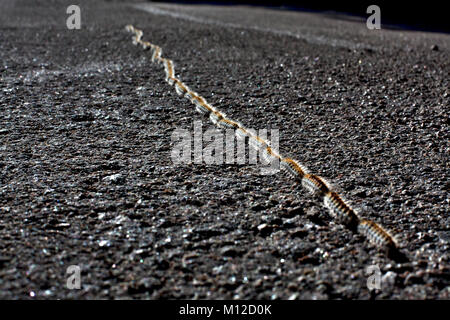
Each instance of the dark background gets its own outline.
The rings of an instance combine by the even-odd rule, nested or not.
[[[397,25],[402,28],[428,31],[445,32],[450,32],[450,6],[444,1],[382,1],[378,0],[348,1],[296,1],[292,0],[272,1],[258,1],[254,0],[236,1],[223,0],[221,1],[183,1],[166,0],[162,1],[152,1],[156,2],[188,3],[207,4],[228,4],[232,5],[241,4],[276,7],[293,10],[330,11],[336,11],[361,16],[369,16],[366,12],[368,6],[374,4],[379,6],[381,10],[381,24]]]

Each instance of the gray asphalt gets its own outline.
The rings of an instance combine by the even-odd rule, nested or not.
[[[80,1],[82,30],[67,30],[66,25],[68,1],[1,0],[0,25],[0,299],[110,298],[119,299],[181,299],[449,299],[449,129],[449,35],[390,29],[368,30],[364,20],[333,14],[318,14],[243,7],[219,7],[157,4],[133,4],[129,1]],[[280,129],[279,153],[298,160],[327,180],[365,217],[377,221],[396,234],[402,251],[410,260],[398,264],[358,235],[334,222],[320,201],[282,175],[262,175],[258,165],[209,165],[203,164],[173,165],[170,154],[174,146],[170,136],[176,128],[192,129],[195,120],[203,120],[204,130],[210,126],[209,119],[203,118],[165,82],[163,69],[151,63],[149,52],[134,46],[124,27],[130,23],[144,31],[144,39],[163,47],[163,55],[174,60],[176,74],[213,105],[252,129]],[[368,290],[366,268],[373,265],[380,267],[382,289],[373,291]],[[67,289],[67,268],[73,264],[81,268],[81,290]]]

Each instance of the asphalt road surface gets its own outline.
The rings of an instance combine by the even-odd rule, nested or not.
[[[80,1],[81,30],[68,30],[66,9],[72,1],[0,0],[0,299],[108,298],[133,299],[187,298],[208,299],[450,299],[449,238],[449,111],[450,35],[399,30],[382,26],[381,30],[368,30],[364,20],[333,14],[318,14],[244,7],[134,4],[128,1]],[[194,122],[201,120],[205,131],[211,124],[165,82],[163,69],[151,62],[150,53],[132,45],[131,35],[124,30],[129,23],[144,31],[144,39],[163,47],[163,55],[175,61],[175,72],[183,81],[232,118],[254,129],[280,129],[279,152],[298,160],[326,179],[365,217],[378,222],[394,232],[409,262],[394,262],[360,236],[334,222],[319,199],[313,197],[282,174],[262,175],[260,166],[252,164],[174,164],[170,156],[175,144],[170,137],[177,127],[192,130]],[[380,269],[381,289],[370,291],[367,286],[369,265]],[[80,269],[80,290],[67,288],[72,264]]]

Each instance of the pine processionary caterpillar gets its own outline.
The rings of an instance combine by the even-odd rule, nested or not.
[[[204,114],[209,114],[211,111],[206,105],[202,104],[198,104],[197,106],[196,104],[196,109],[199,113]]]
[[[133,40],[133,44],[136,45],[138,45],[139,44],[141,40],[140,40],[142,36],[142,34],[136,34],[136,35]]]
[[[253,146],[257,149],[267,149],[265,148],[269,147],[269,143],[261,138],[255,135],[252,135],[249,140],[249,144]]]
[[[192,103],[195,103],[194,98],[198,96],[194,91],[190,90],[186,93],[185,98],[186,96],[186,98],[191,100]]]
[[[324,197],[324,204],[330,211],[332,216],[336,218],[340,222],[348,227],[353,230],[356,230],[357,224],[358,226],[359,219],[354,210],[335,192],[330,191]]]
[[[218,122],[218,126],[225,129],[237,129],[241,126],[238,123],[227,119],[222,119]]]
[[[213,110],[210,105],[206,104],[208,103],[203,103],[195,99],[190,100],[193,101],[195,105],[195,109],[202,114],[210,114],[214,111]]]
[[[171,60],[166,59],[164,60],[166,75],[166,81],[171,85],[173,85],[174,81],[174,69],[173,64]]]
[[[270,162],[274,160],[274,158],[281,160],[281,156],[273,151],[272,150],[270,147],[268,147],[262,151],[262,155],[265,160],[266,161],[270,163]]]
[[[157,46],[154,50],[152,57],[152,62],[156,62],[155,61],[160,59],[161,51],[162,50],[158,47]]]
[[[204,114],[208,114],[214,111],[214,110],[206,101],[206,100],[195,93],[193,92],[189,92],[188,91],[187,96],[196,107],[196,109],[199,113]]]
[[[225,118],[225,115],[217,111],[212,111],[209,117],[211,121],[215,124],[218,124],[219,121]]]
[[[390,249],[394,249],[397,248],[397,244],[393,236],[381,226],[374,222],[369,220],[364,219],[360,221],[358,227],[358,231],[367,238],[370,242],[379,247]]]
[[[158,46],[142,40],[143,32],[131,25],[127,25],[126,30],[134,33],[132,40],[134,45],[141,44],[144,49],[151,48],[153,52],[151,58],[153,62],[164,64],[166,76],[166,80],[171,85],[175,84],[175,89],[178,95],[182,95],[191,101],[195,106],[197,111],[203,114],[209,114],[210,120],[219,127],[234,129],[237,136],[243,138],[248,137],[250,145],[257,149],[262,149],[262,155],[268,162],[272,158],[277,158],[281,161],[280,165],[282,170],[286,172],[306,189],[314,193],[322,195],[324,204],[330,211],[332,216],[348,227],[353,230],[357,230],[371,242],[380,247],[388,248],[391,253],[397,248],[396,240],[387,231],[377,224],[369,220],[360,220],[356,213],[337,193],[332,191],[328,183],[322,178],[316,175],[309,173],[307,168],[292,159],[282,157],[271,149],[268,142],[247,130],[239,123],[226,118],[226,116],[207,103],[205,99],[190,89],[185,84],[175,77],[173,62],[165,58],[161,58],[162,53],[162,49]],[[408,260],[404,255],[396,251],[395,257]]]
[[[250,137],[250,133],[245,129],[243,127],[239,127],[236,131],[236,135],[241,138],[245,139],[246,137]]]
[[[305,174],[305,175],[302,179],[302,186],[309,191],[314,194],[324,195],[328,193],[330,190],[330,188],[326,181],[322,178],[316,175],[310,174]]]
[[[146,50],[150,48],[152,48],[152,44],[146,41],[143,41],[142,44],[143,49]]]
[[[292,178],[296,179],[301,180],[303,177],[308,171],[305,167],[299,164],[294,160],[289,158],[283,158],[280,163],[281,169],[286,171]]]
[[[266,150],[266,152],[269,156],[277,158],[280,160],[282,159],[282,157],[270,147],[267,147]]]
[[[183,95],[187,93],[189,89],[185,86],[182,82],[175,78],[174,80],[175,82],[175,89],[178,95]]]

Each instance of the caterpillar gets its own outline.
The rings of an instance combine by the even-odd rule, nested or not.
[[[268,147],[262,151],[262,155],[265,160],[270,163],[274,160],[274,158],[279,161],[280,160],[283,158],[277,153],[272,150],[272,148]]]
[[[355,231],[359,222],[359,218],[353,209],[335,192],[330,191],[323,197],[324,204],[329,210],[332,216],[334,216],[337,220],[351,229]]]
[[[226,119],[222,119],[216,124],[220,127],[224,129],[228,128],[229,129],[238,129],[241,125],[239,123]]]
[[[312,174],[305,174],[302,179],[302,186],[309,191],[314,194],[324,195],[328,193],[330,190],[330,188],[327,182],[322,178],[316,175]]]
[[[276,158],[277,160],[281,160],[282,158],[282,156],[280,155],[270,147],[268,147],[264,150],[263,151],[263,156],[265,155],[267,156],[266,160],[273,160],[270,158]]]
[[[251,136],[249,140],[249,144],[257,149],[263,149],[267,150],[267,147],[269,147],[269,143],[266,141],[257,136],[253,135],[254,136]]]
[[[236,135],[239,137],[240,137],[244,139],[247,137],[250,137],[250,133],[245,129],[243,127],[239,127],[236,131]]]
[[[194,98],[198,97],[197,93],[193,92],[195,91],[190,90],[186,93],[185,97],[190,100],[191,100],[192,103],[196,103],[194,101]]]
[[[174,69],[173,64],[171,60],[166,59],[164,60],[166,75],[166,81],[171,85],[173,85],[175,79],[174,78]]]
[[[217,123],[221,121],[219,120],[225,119],[226,116],[223,114],[217,111],[212,111],[214,112],[211,112],[209,117],[213,124],[219,124]]]
[[[170,59],[161,58],[162,53],[162,49],[158,46],[142,40],[143,32],[131,25],[127,25],[126,30],[135,34],[132,39],[134,45],[140,44],[145,49],[151,48],[153,52],[151,60],[159,64],[163,62],[166,75],[166,80],[171,85],[175,84],[175,89],[178,95],[183,96],[189,100],[194,104],[197,111],[203,114],[208,114],[211,121],[219,127],[224,128],[235,129],[235,134],[239,137],[249,139],[249,144],[256,149],[260,149],[264,158],[269,161],[274,158],[280,160],[280,168],[304,188],[313,193],[322,196],[324,205],[329,211],[332,217],[353,231],[357,231],[363,235],[372,243],[378,247],[388,249],[388,256],[397,259],[408,259],[397,250],[397,244],[394,238],[389,233],[376,223],[365,219],[360,219],[358,215],[330,186],[324,179],[317,175],[310,173],[307,168],[293,159],[283,157],[273,150],[268,142],[258,136],[253,134],[239,123],[230,119],[225,115],[206,102],[204,98],[192,90],[180,80],[176,78],[173,63]]]
[[[364,236],[368,239],[370,243],[374,244],[376,247],[384,249],[385,252],[388,257],[398,262],[406,262],[410,259],[406,255],[399,250],[399,246],[395,237],[388,231],[378,224],[372,221],[365,219],[360,221],[358,228],[358,232]]]
[[[161,53],[161,49],[159,47],[155,47],[152,57],[152,62],[155,62],[156,60],[160,60]]]
[[[209,114],[214,111],[213,107],[208,104],[205,99],[197,95],[197,94],[193,92],[189,92],[188,91],[187,96],[196,107],[196,109],[199,113],[204,114]]]
[[[301,180],[306,173],[308,173],[308,172],[307,168],[302,165],[298,164],[295,160],[288,158],[282,158],[281,161],[280,165],[281,169],[286,171],[292,178],[296,179]]]
[[[175,85],[175,89],[178,95],[185,95],[189,90],[189,88],[182,83],[182,82],[175,78],[174,77]]]
[[[364,219],[360,221],[358,227],[358,231],[368,239],[372,243],[379,247],[392,248],[396,248],[397,244],[393,236],[381,226],[374,222],[369,220]]]

